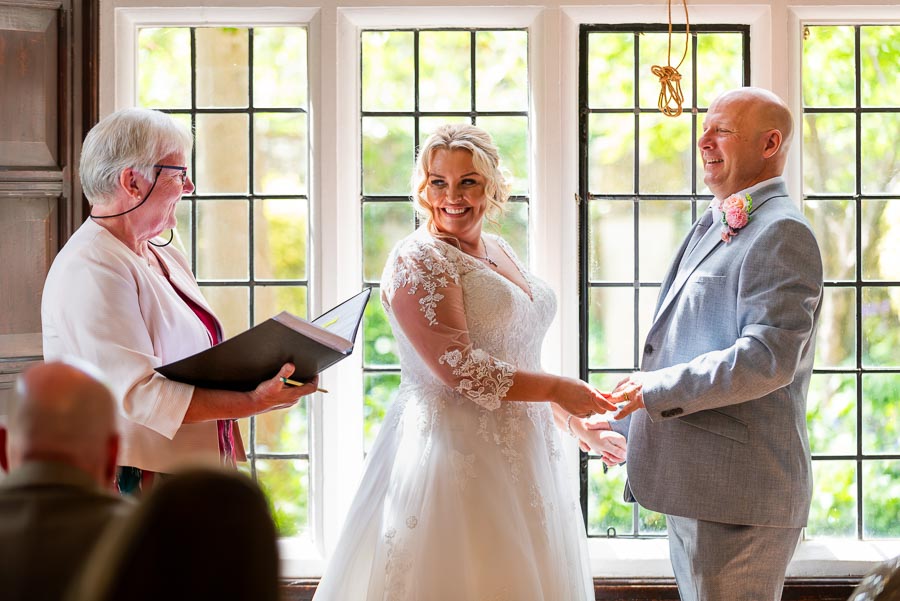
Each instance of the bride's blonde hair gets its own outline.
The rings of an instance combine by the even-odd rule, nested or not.
[[[436,151],[442,149],[448,150],[465,149],[471,153],[475,170],[486,179],[485,194],[488,204],[486,215],[489,221],[496,224],[496,217],[500,215],[509,196],[510,186],[502,168],[498,150],[490,135],[485,130],[470,124],[445,124],[433,132],[420,148],[411,182],[412,197],[416,211],[424,221],[431,233],[446,236],[434,227],[434,209],[428,201],[425,191],[428,181],[432,159]]]

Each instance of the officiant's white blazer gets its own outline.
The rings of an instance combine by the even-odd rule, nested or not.
[[[727,244],[720,239],[721,223],[714,223],[679,270],[687,237],[662,284],[654,322],[649,329],[642,356],[643,395],[646,409],[631,415],[627,454],[628,490],[642,506],[662,513],[731,524],[797,527],[807,524],[812,488],[810,453],[806,425],[806,399],[814,358],[815,331],[822,297],[823,270],[820,252],[810,226],[791,199],[781,178],[774,178],[754,191],[751,221]]]
[[[153,370],[157,367],[206,349],[211,345],[206,327],[174,290],[173,284],[212,315],[195,281],[186,258],[171,246],[154,251],[170,272],[171,283],[151,269],[146,262],[93,220],[88,218],[70,238],[54,260],[45,283],[42,300],[43,357],[48,361],[69,355],[79,357],[99,367],[105,374],[119,406],[119,426],[121,437],[118,464],[158,472],[171,472],[184,462],[220,463],[216,421],[182,424],[194,391],[194,386],[168,380]]]

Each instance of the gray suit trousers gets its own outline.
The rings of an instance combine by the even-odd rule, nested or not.
[[[788,528],[726,524],[676,516],[667,515],[670,555],[680,595],[682,601],[780,601],[786,570],[799,541],[802,528]]]

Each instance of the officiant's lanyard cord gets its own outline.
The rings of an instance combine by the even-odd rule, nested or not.
[[[661,89],[658,101],[658,108],[665,116],[676,117],[682,113],[682,107],[684,99],[680,84],[681,76],[678,70],[685,60],[690,42],[690,25],[686,0],[682,0],[684,8],[686,24],[686,31],[685,46],[682,58],[676,67],[672,67],[671,59],[672,41],[672,0],[668,0],[668,44],[667,67],[655,65],[651,67],[652,73],[659,78]]]
[[[158,168],[151,187],[150,189],[141,201],[133,207],[117,214],[100,216],[96,216],[91,213],[89,217],[94,220],[114,218],[127,214],[135,210],[144,204],[149,198],[155,188],[163,168]],[[155,244],[152,240],[148,241],[153,247],[161,248],[169,245],[173,241],[174,235],[174,228],[170,230],[170,236],[168,241],[162,244]]]

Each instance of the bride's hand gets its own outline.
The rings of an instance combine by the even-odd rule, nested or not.
[[[563,378],[556,399],[552,399],[567,411],[577,417],[586,417],[592,414],[618,410],[615,404],[595,387],[581,380],[570,378]]]
[[[625,462],[627,445],[626,438],[617,432],[608,429],[608,423],[606,428],[599,426],[599,421],[588,419],[571,419],[570,426],[573,432],[578,438],[582,450],[586,452],[591,451],[600,456],[603,462],[609,467]]]

